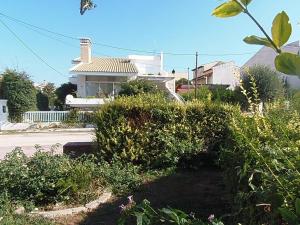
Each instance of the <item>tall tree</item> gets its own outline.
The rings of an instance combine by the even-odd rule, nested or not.
[[[48,98],[49,108],[52,109],[54,108],[54,103],[56,98],[55,91],[56,90],[55,87],[54,83],[47,83],[45,87],[42,89],[42,93]]]
[[[59,88],[57,88],[55,92],[56,96],[55,105],[58,109],[62,110],[65,109],[65,100],[66,96],[70,94],[76,97],[77,86],[69,82],[70,83],[66,83],[62,84]]]
[[[253,85],[255,85],[258,93],[258,97],[260,101],[264,102],[275,101],[273,100],[283,99],[284,97],[285,91],[283,82],[278,73],[267,66],[257,65],[258,66],[251,67],[247,70],[242,72],[242,80],[243,86],[246,91],[252,99],[253,100],[255,100]],[[255,84],[252,83],[255,82]]]
[[[37,100],[37,107],[39,111],[48,111],[49,109],[49,99],[47,95],[41,91],[38,91],[36,96]]]
[[[36,89],[35,89],[32,81],[30,80],[28,75],[24,72],[20,72],[13,70],[7,69],[3,74],[3,79],[2,83],[3,91],[3,97],[8,100],[8,104],[9,116],[12,121],[21,122],[22,114],[27,111],[36,109]]]

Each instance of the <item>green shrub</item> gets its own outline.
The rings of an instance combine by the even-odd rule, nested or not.
[[[106,161],[117,160],[124,162],[128,162],[153,168],[158,167],[166,167],[176,165],[181,157],[192,156],[207,149],[211,150],[226,136],[227,122],[231,111],[230,107],[210,104],[206,105],[202,103],[193,103],[186,105],[181,105],[171,101],[167,101],[159,95],[140,95],[136,97],[121,98],[102,107],[96,114],[96,135],[99,155]]]
[[[236,94],[234,91],[227,88],[223,86],[216,86],[211,89],[212,97],[212,101],[217,102],[223,103],[236,104],[238,103],[238,99]]]
[[[156,84],[150,81],[144,80],[134,80],[124,83],[122,83],[120,92],[119,93],[120,96],[133,96],[146,93],[155,93],[159,92],[159,90]]]
[[[234,116],[230,133],[231,139],[226,148],[221,151],[221,164],[225,171],[225,180],[234,198],[235,212],[239,212],[237,217],[237,221],[250,225],[263,224],[279,224],[280,219],[279,208],[283,208],[295,213],[296,209],[294,207],[296,198],[300,196],[300,166],[299,162],[300,156],[300,116],[298,113],[275,108],[269,108],[264,117],[257,115],[251,117],[238,114]]]
[[[125,164],[125,165],[119,162],[116,162],[108,163],[104,161],[99,164],[97,169],[95,172],[97,177],[101,178],[104,182],[103,186],[104,185],[110,187],[114,194],[121,195],[129,193],[129,192],[137,190],[140,185],[142,184],[143,180],[141,173],[140,168],[133,165],[129,163],[130,164]]]
[[[251,67],[249,69],[242,71],[241,80],[242,78],[242,83],[244,88],[252,99],[254,100],[255,98],[253,91],[253,85],[251,79],[251,77],[253,77],[256,85],[259,99],[263,102],[271,102],[275,100],[283,99],[285,94],[285,91],[283,83],[277,71],[273,70],[266,66],[259,65]]]
[[[197,92],[196,99],[203,102],[211,102],[212,94],[212,93],[207,86],[202,86],[197,89]],[[181,94],[184,99],[184,100],[189,101],[195,100],[195,90],[192,90],[186,93]]]
[[[194,139],[191,141],[199,140],[203,140],[204,144],[204,149],[211,151],[211,150],[218,151],[220,147],[228,137],[229,133],[229,125],[232,116],[234,112],[238,112],[239,110],[233,106],[227,105],[213,104],[206,104],[199,102],[193,102],[186,105],[186,121]]]
[[[96,123],[97,129],[96,134],[99,152],[102,158],[109,162],[113,159],[153,167],[168,166],[174,164],[178,161],[180,154],[186,153],[193,148],[198,152],[201,148],[200,144],[193,146],[191,141],[192,137],[190,132],[184,123],[184,108],[180,105],[166,100],[160,95],[140,95],[136,97],[124,97],[117,100],[102,107],[96,115]]]
[[[31,158],[26,157],[22,150],[16,149],[6,156],[4,160],[0,162],[0,188],[3,192],[7,192],[12,201],[25,201],[32,202],[36,205],[44,205],[58,202],[71,200],[75,202],[79,202],[88,200],[84,198],[92,197],[94,193],[90,193],[91,188],[95,185],[96,180],[93,181],[92,176],[93,172],[96,168],[95,164],[90,160],[79,159],[75,160],[70,159],[66,156],[56,155],[49,153],[39,151]]]

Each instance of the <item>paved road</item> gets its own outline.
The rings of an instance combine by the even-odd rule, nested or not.
[[[0,135],[0,159],[3,159],[6,154],[12,150],[17,147],[21,147],[24,151],[26,155],[30,156],[36,151],[35,144],[41,146],[44,150],[49,151],[53,145],[59,144],[59,147],[54,151],[57,153],[62,153],[63,145],[69,142],[88,142],[93,141],[94,137],[94,133],[89,131],[83,132],[71,132],[66,131],[62,132],[57,132],[35,133],[24,133],[8,134],[4,134]]]

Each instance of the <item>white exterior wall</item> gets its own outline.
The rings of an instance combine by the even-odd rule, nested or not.
[[[86,76],[84,75],[77,75],[77,96],[80,97],[84,97],[82,98],[86,97]]]
[[[229,62],[215,67],[213,67],[213,71],[212,84],[229,85],[229,88],[233,90],[235,87],[239,85],[239,79],[240,75],[239,72],[239,68],[236,66],[234,62]]]
[[[163,71],[163,65],[162,60],[163,62],[163,57],[162,55],[158,56],[147,56],[133,55],[129,55],[128,58],[132,61],[130,62],[134,63],[137,68],[139,72],[139,75],[145,75],[152,74],[157,75]]]
[[[2,124],[6,122],[8,122],[8,111],[7,104],[7,100],[0,100],[0,124]]]
[[[175,93],[175,88],[176,90],[175,85],[176,87],[175,83],[175,79],[174,79],[170,81],[168,81],[166,82],[166,86],[170,91]]]

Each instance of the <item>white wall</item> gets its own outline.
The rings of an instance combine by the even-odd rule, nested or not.
[[[8,122],[8,111],[7,104],[7,100],[0,100],[0,124],[5,123],[3,122]],[[5,110],[4,108],[5,106]],[[4,112],[5,111],[7,112]]]
[[[157,75],[163,71],[163,57],[162,55],[158,56],[147,56],[133,55],[129,55],[128,58],[132,61],[130,62],[134,63],[137,68],[139,72],[139,75],[145,75],[152,74]]]
[[[239,69],[235,64],[234,62],[230,62],[214,67],[213,70],[213,84],[218,84],[227,85],[231,86],[228,88],[233,89],[239,85],[239,75],[240,77]]]
[[[77,75],[77,97],[86,97],[86,76],[84,75]]]

